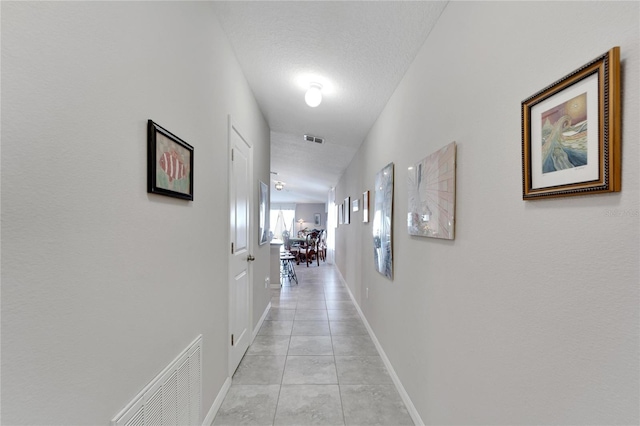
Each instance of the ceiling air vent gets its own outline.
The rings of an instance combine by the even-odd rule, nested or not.
[[[305,141],[314,142],[319,144],[323,144],[324,143],[324,139],[322,138],[316,137],[309,135],[304,135],[304,139]]]

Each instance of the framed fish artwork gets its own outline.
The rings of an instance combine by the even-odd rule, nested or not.
[[[148,120],[148,185],[147,192],[193,201],[193,180],[194,148],[178,137],[151,120]]]
[[[621,167],[620,148],[621,120],[620,47],[615,47],[522,102],[522,146],[523,200],[621,191]]]

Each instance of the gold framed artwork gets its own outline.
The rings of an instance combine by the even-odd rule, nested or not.
[[[620,47],[615,47],[522,102],[522,154],[523,196],[524,200],[620,191],[621,183],[620,132],[621,122],[620,75]]]

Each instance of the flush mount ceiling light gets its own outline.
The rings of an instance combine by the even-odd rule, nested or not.
[[[276,181],[274,186],[277,191],[281,191],[283,189],[284,185],[284,183],[280,181]]]
[[[308,106],[313,107],[317,107],[321,103],[322,99],[322,85],[318,83],[310,83],[310,86],[305,95],[305,101]]]

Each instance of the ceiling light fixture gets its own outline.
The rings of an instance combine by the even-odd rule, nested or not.
[[[305,95],[305,101],[308,106],[313,107],[317,107],[321,103],[322,99],[322,85],[318,83],[310,83],[310,86]]]
[[[284,185],[284,183],[280,181],[277,181],[274,186],[277,191],[281,191],[283,189]]]

